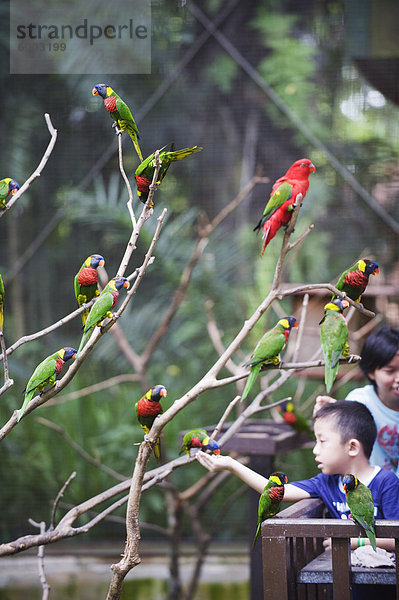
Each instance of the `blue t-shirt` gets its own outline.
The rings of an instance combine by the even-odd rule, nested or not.
[[[326,475],[321,473],[314,477],[306,480],[292,482],[293,485],[302,489],[309,493],[310,497],[317,497],[321,499],[325,505],[332,518],[348,519],[350,514],[350,510],[347,504],[340,475]],[[393,472],[376,467],[378,471],[367,485],[372,492],[375,508],[375,519],[399,520],[399,480]]]
[[[377,395],[372,385],[368,385],[352,390],[348,395],[346,400],[350,400],[357,401],[365,405],[370,411],[374,419],[377,429],[377,438],[374,444],[370,459],[370,463],[374,465],[378,465],[385,469],[392,471],[399,477],[399,411],[394,411],[383,404]]]

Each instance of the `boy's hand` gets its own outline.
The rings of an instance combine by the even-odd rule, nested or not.
[[[336,402],[336,399],[333,398],[329,396],[318,396],[316,399],[313,411],[313,418],[317,412],[323,405]]]
[[[211,472],[215,472],[225,470],[229,470],[231,467],[232,460],[230,456],[220,455],[211,455],[201,451],[197,451],[196,458],[200,464]]]

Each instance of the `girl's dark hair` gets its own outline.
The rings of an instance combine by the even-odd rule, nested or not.
[[[332,418],[337,431],[340,435],[342,444],[353,438],[359,441],[362,445],[366,459],[370,457],[377,434],[377,429],[373,418],[368,408],[362,403],[355,401],[344,400],[325,404],[319,409],[314,417],[314,421],[321,418]]]
[[[359,365],[360,368],[369,381],[374,384],[375,382],[370,379],[369,374],[380,368],[386,366],[393,358],[399,349],[399,329],[395,329],[389,326],[385,326],[370,335],[365,342],[361,352],[361,359]]]

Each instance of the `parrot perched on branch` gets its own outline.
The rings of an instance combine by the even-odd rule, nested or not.
[[[335,287],[342,292],[343,292],[352,300],[360,304],[361,297],[367,286],[370,275],[377,275],[379,272],[379,267],[376,262],[366,259],[360,259],[351,267],[342,273]],[[336,297],[333,293],[332,300]]]
[[[3,331],[4,313],[4,306],[5,290],[3,280],[1,274],[0,276],[0,330]]]
[[[72,358],[76,357],[77,351],[71,347],[64,347],[59,350],[45,359],[37,366],[29,380],[24,391],[25,395],[23,404],[21,408],[18,412],[17,422],[19,422],[23,415],[28,404],[37,392],[42,393],[47,385],[54,386],[56,382],[56,377],[61,371],[65,362]]]
[[[287,343],[291,329],[298,327],[298,323],[294,317],[285,317],[279,320],[275,327],[265,333],[256,346],[249,361],[243,366],[250,366],[250,372],[242,396],[241,401],[245,400],[254,384],[263,364],[271,363],[277,366],[279,363],[279,354],[285,347]]]
[[[274,472],[270,476],[266,485],[259,499],[258,512],[258,520],[257,527],[253,543],[253,548],[255,545],[261,532],[261,525],[263,521],[274,516],[279,512],[281,503],[284,496],[284,485],[289,481],[285,473],[279,472]]]
[[[185,434],[183,439],[183,443],[180,449],[179,454],[181,454],[185,451],[189,456],[191,448],[197,448],[204,451],[208,451],[212,454],[220,454],[220,447],[215,440],[209,437],[207,431],[201,428],[199,428],[190,431]]]
[[[10,178],[6,178],[1,180],[0,181],[0,209],[4,209],[6,205],[6,201],[9,195],[14,195],[18,191],[20,187],[18,183],[14,180]]]
[[[123,287],[129,288],[130,284],[128,280],[124,277],[115,277],[109,281],[98,297],[91,309],[88,316],[83,329],[83,333],[78,350],[78,355],[88,339],[89,339],[93,329],[96,325],[100,326],[102,321],[106,318],[112,318],[114,314],[110,311],[117,303],[119,294],[119,290]]]
[[[300,413],[296,410],[293,401],[287,401],[275,407],[281,415],[286,423],[290,425],[294,431],[299,432],[297,433],[303,432],[307,433],[310,437],[314,438],[314,434],[312,429],[310,426],[308,421],[305,416]]]
[[[339,366],[339,358],[342,356],[349,359],[348,328],[347,323],[342,311],[349,306],[348,301],[337,298],[324,306],[324,315],[320,323],[320,334],[321,346],[325,363],[325,382],[327,394],[329,393],[335,380]]]
[[[109,85],[102,83],[94,86],[92,90],[92,95],[98,95],[103,98],[104,106],[114,121],[118,132],[123,131],[121,132],[127,131],[132,140],[134,146],[140,160],[143,161],[142,153],[141,152],[138,141],[139,137],[139,132],[131,112],[127,105],[116,93]]]
[[[262,257],[268,244],[276,234],[280,227],[288,225],[299,194],[301,194],[300,201],[301,203],[305,197],[309,186],[309,176],[311,172],[315,172],[316,168],[308,158],[296,160],[284,175],[275,181],[270,196],[263,213],[262,217],[254,229],[254,231],[258,231],[262,229],[263,233],[262,237],[263,241],[263,245],[261,253]]]
[[[74,279],[74,287],[76,299],[79,307],[80,307],[89,302],[100,293],[97,284],[97,268],[100,266],[104,266],[105,262],[104,258],[98,254],[92,254],[85,260]],[[90,311],[89,307],[82,312],[82,320],[84,326]]]
[[[153,153],[144,160],[137,168],[135,172],[135,176],[137,187],[137,193],[140,200],[144,203],[146,202],[149,194],[149,186],[151,185],[155,168],[155,153]],[[177,161],[183,159],[191,154],[202,150],[202,147],[195,146],[190,148],[186,148],[179,150],[174,150],[174,144],[171,143],[168,150],[165,150],[166,146],[159,150],[159,155],[160,167],[156,184],[159,185],[165,176],[170,165],[173,161]]]
[[[374,503],[372,493],[370,489],[351,474],[346,474],[341,478],[346,496],[348,506],[351,512],[351,516],[364,530],[374,551],[376,551],[376,536],[374,528],[375,517],[374,514]]]
[[[146,434],[148,434],[156,417],[161,414],[162,414],[163,410],[160,402],[162,398],[167,396],[167,391],[165,386],[161,385],[157,385],[147,391],[147,392],[135,405],[135,411],[139,423],[144,430]],[[158,439],[153,449],[156,458],[159,462],[161,458],[160,447],[160,440]]]

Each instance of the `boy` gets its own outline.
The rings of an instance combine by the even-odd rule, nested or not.
[[[320,474],[310,479],[285,484],[284,501],[291,502],[318,496],[324,503],[332,518],[349,518],[349,512],[340,476],[349,473],[355,475],[360,481],[369,487],[373,495],[376,519],[399,520],[399,480],[394,474],[381,468],[370,465],[369,458],[376,435],[376,427],[370,411],[362,404],[358,402],[337,401],[323,405],[314,417],[314,430],[316,442],[313,452]],[[261,494],[268,480],[227,455],[212,456],[199,451],[195,457],[209,471],[229,470]],[[389,551],[394,551],[395,539],[379,538],[376,545]],[[355,538],[350,541],[353,549],[361,542]],[[368,538],[362,538],[361,543],[370,544]],[[324,543],[326,547],[330,544],[329,540]]]
[[[377,428],[377,438],[371,456],[371,462],[395,473],[399,478],[399,347],[399,329],[395,329],[389,326],[385,326],[370,335],[365,342],[361,354],[360,368],[370,383],[362,388],[356,388],[349,393],[346,399],[358,401],[367,406],[374,418]],[[322,396],[317,399],[315,407],[316,412],[324,403],[334,401],[327,396]]]

